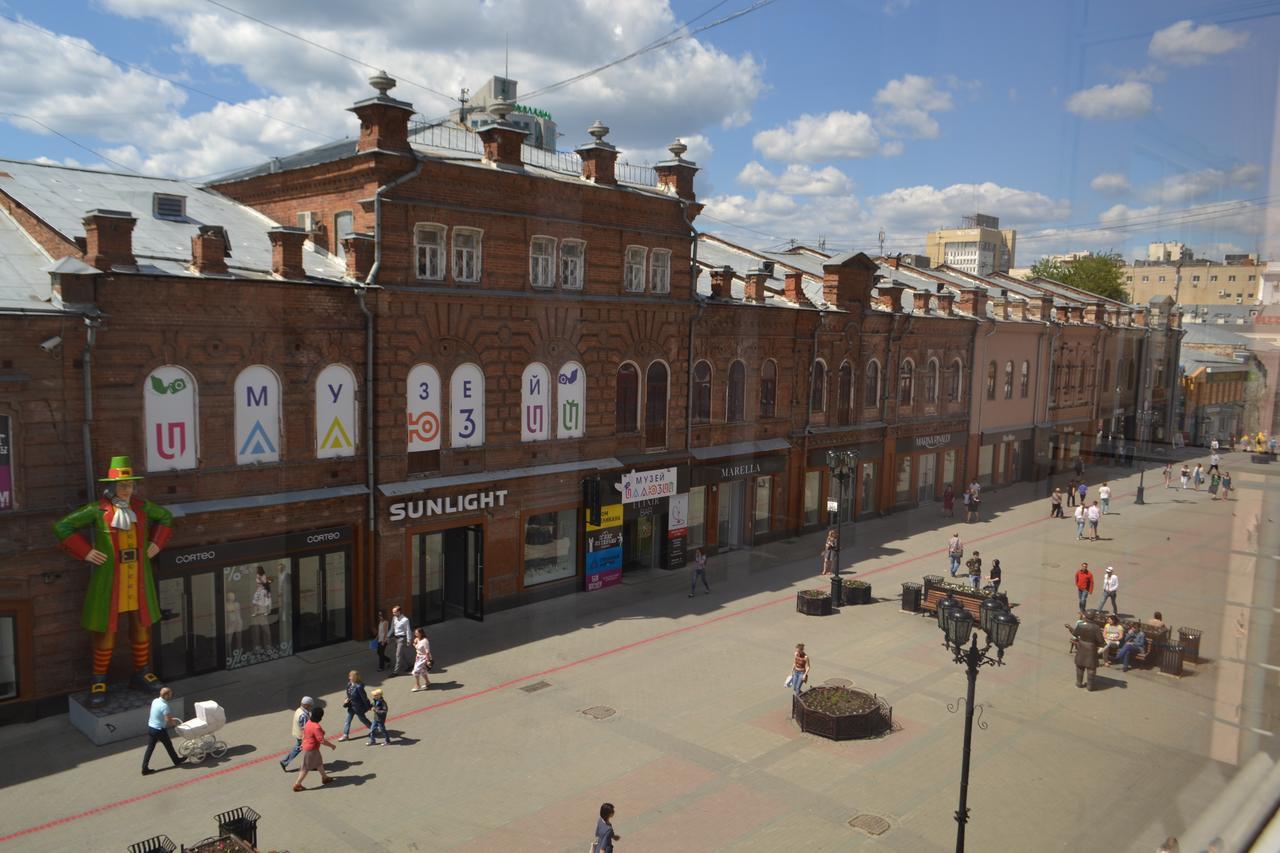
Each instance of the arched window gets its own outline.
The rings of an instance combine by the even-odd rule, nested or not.
[[[959,358],[953,360],[948,372],[948,400],[951,402],[960,402],[962,399],[963,387],[963,366]]]
[[[649,365],[646,375],[645,402],[645,447],[650,448],[665,447],[666,443],[669,373],[666,364],[660,361],[654,361]]]
[[[868,408],[875,408],[879,406],[880,393],[880,365],[876,359],[872,359],[867,365],[864,388],[864,406]]]
[[[1012,399],[1013,395],[1013,382],[1014,366],[1012,361],[1007,361],[1004,370],[1004,379],[1003,390],[1005,399]]]
[[[1110,390],[1111,386],[1111,359],[1106,359],[1103,366],[1102,383],[1102,388],[1104,392]]]
[[[826,374],[826,366],[824,360],[816,359],[813,365],[810,407],[813,413],[824,413],[826,409],[826,396],[825,392]]]
[[[712,372],[710,364],[705,361],[700,361],[695,365],[693,377],[694,388],[693,393],[693,422],[698,423],[709,423],[711,418],[711,384]]]
[[[996,396],[997,365],[994,360],[989,363],[987,372],[986,383],[986,400],[995,400]]]
[[[1079,372],[1077,378],[1077,393],[1079,397],[1084,397],[1086,393],[1087,375],[1092,372],[1088,366],[1082,363],[1079,367]]]
[[[852,367],[848,361],[843,361],[839,369],[838,376],[838,391],[837,412],[838,424],[847,425],[852,422],[851,411],[852,385]]]
[[[622,364],[618,369],[615,392],[616,432],[621,434],[638,432],[639,390],[639,377],[637,367],[633,364],[628,362]]]
[[[936,405],[938,401],[938,397],[940,372],[939,364],[936,359],[930,359],[927,366],[925,381],[926,381],[925,396],[926,403],[929,405]]]
[[[745,420],[745,365],[740,361],[735,360],[730,366],[727,385],[727,398],[726,421],[731,422],[740,422]]]
[[[1128,390],[1133,390],[1136,386],[1136,364],[1135,360],[1131,358],[1128,363],[1127,382],[1126,386]]]
[[[1029,392],[1029,361],[1024,360],[1021,365],[1020,381],[1019,386],[1019,396],[1023,399],[1027,399]]]
[[[774,417],[776,410],[777,380],[777,366],[775,361],[769,359],[764,362],[761,369],[759,415],[761,417]]]
[[[914,392],[914,362],[909,358],[903,360],[900,367],[898,397],[900,406],[910,406],[913,400]]]
[[[164,365],[153,369],[143,384],[147,470],[152,472],[196,469],[199,459],[197,401],[197,385],[193,375],[185,368],[175,365]],[[317,424],[329,409],[346,417],[344,438],[351,437],[330,456],[354,455],[354,375],[342,365],[331,365],[320,375],[331,377],[337,392],[331,394],[332,404],[325,407],[324,384],[316,385]],[[339,376],[341,370],[347,371]]]

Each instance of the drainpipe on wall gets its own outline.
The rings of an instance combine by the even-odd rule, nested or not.
[[[1048,355],[1048,364],[1045,407],[1045,423],[1051,427],[1050,416],[1050,405],[1053,399],[1055,382],[1054,367],[1056,346],[1061,334],[1061,327],[1059,323],[1051,318],[1047,324],[1054,330],[1050,343]],[[1050,492],[1052,484],[1051,476],[1054,471],[1053,459],[1050,459],[1046,485]]]
[[[95,497],[96,483],[93,459],[92,441],[93,407],[92,382],[92,355],[96,340],[96,333],[101,323],[97,317],[85,316],[84,320],[86,327],[86,339],[82,357],[82,372],[84,412],[82,422],[82,437],[84,464],[87,489],[85,498],[89,502],[93,502]]]
[[[692,415],[693,411],[694,367],[693,347],[695,330],[705,308],[705,304],[699,297],[697,291],[698,268],[697,263],[699,240],[699,233],[689,216],[689,202],[680,198],[682,217],[692,233],[691,244],[690,289],[690,299],[698,305],[697,313],[691,318],[688,337],[687,382],[686,435],[686,452],[692,453]]]
[[[982,411],[985,398],[985,387],[976,396],[978,404],[977,409],[977,422],[979,441],[977,456],[981,455],[982,425]],[[983,375],[978,370],[979,365],[976,360],[977,334],[977,329],[975,329],[971,341],[970,365],[975,379],[980,379]],[[989,354],[986,342],[995,332],[997,327],[996,322],[993,318],[987,317],[978,320],[980,325],[984,323],[990,324],[990,328],[983,337],[984,343],[984,361]],[[974,459],[965,461],[974,466],[969,474],[967,463],[967,475],[965,479],[965,485],[978,479],[977,460],[976,456]]]
[[[807,449],[808,436],[812,425],[812,401],[815,384],[818,343],[818,337],[825,314],[825,309],[819,309],[818,320],[815,325],[812,337],[811,353],[809,373],[808,393],[805,401],[806,409],[806,451]]]

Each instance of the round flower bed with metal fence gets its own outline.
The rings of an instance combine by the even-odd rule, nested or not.
[[[861,739],[875,737],[892,730],[892,707],[873,693],[853,687],[819,686],[792,697],[792,714],[802,731],[835,740]]]

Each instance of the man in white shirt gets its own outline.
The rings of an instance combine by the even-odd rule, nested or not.
[[[411,646],[413,634],[408,617],[403,614],[401,608],[397,605],[392,608],[391,633],[391,639],[394,643],[394,650],[392,676],[400,674],[401,667],[405,659],[405,653]]]
[[[1220,456],[1215,449],[1210,458],[1209,472],[1216,472],[1220,473],[1219,462],[1220,464]]]
[[[1116,600],[1116,594],[1118,590],[1118,578],[1114,571],[1113,567],[1109,566],[1106,568],[1102,586],[1102,600],[1098,607],[1099,610],[1103,610],[1108,597],[1111,600],[1114,614],[1118,616],[1118,608]]]
[[[1087,508],[1087,519],[1089,523],[1090,531],[1090,541],[1098,541],[1098,526],[1101,516],[1101,512],[1096,500]]]
[[[1099,489],[1099,499],[1102,515],[1108,514],[1111,494],[1111,490],[1108,483],[1104,482]]]
[[[1211,441],[1211,450],[1216,454],[1219,449],[1219,442],[1216,438]]]

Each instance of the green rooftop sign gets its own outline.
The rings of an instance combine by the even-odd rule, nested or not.
[[[519,104],[516,104],[514,111],[531,115],[548,121],[553,120],[551,114],[544,110]]]

